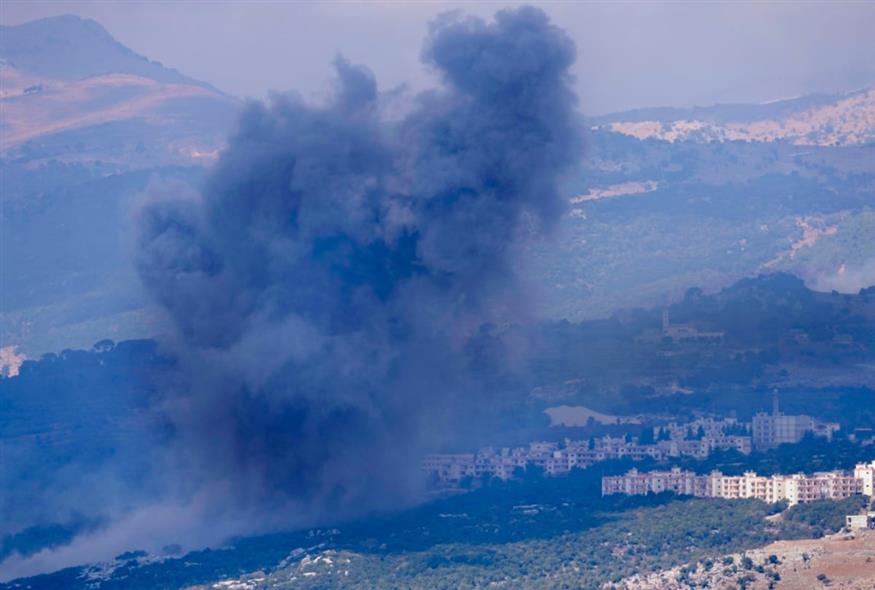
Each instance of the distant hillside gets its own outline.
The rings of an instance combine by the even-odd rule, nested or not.
[[[875,87],[852,92],[832,95],[816,95],[755,105],[721,105],[685,109],[669,108],[642,109],[598,117],[592,121],[597,127],[642,139],[659,139],[669,141],[745,141],[762,142],[785,141],[798,145],[862,145],[875,141]]]
[[[127,338],[154,335],[157,330],[131,261],[132,212],[150,182],[165,179],[197,185],[206,167],[215,160],[235,119],[239,102],[209,85],[141,56],[119,43],[97,22],[67,15],[0,29],[0,258],[0,348],[18,346],[26,355],[84,345],[100,337]]]
[[[823,293],[809,290],[799,278],[782,272],[744,279],[712,295],[692,287],[680,301],[664,307],[619,311],[607,319],[571,323],[563,321],[544,324],[540,333],[528,339],[534,377],[529,402],[550,405],[582,405],[599,412],[617,415],[666,411],[669,400],[681,407],[720,412],[752,413],[760,408],[758,398],[775,387],[790,392],[795,404],[814,391],[811,398],[827,404],[826,390],[845,388],[875,388],[875,287],[855,294]],[[683,325],[694,335],[676,338],[667,326]],[[831,413],[846,422],[850,416],[823,405],[815,414]]]
[[[875,142],[859,145],[796,145],[791,141],[707,141],[705,136],[685,136],[685,140],[667,141],[661,136],[641,138],[611,129],[611,123],[636,125],[651,118],[710,117],[715,121],[754,120],[762,116],[781,117],[836,103],[836,96],[813,96],[763,105],[735,105],[690,109],[648,109],[590,120],[587,157],[575,182],[571,182],[570,210],[551,243],[534,248],[530,269],[543,294],[542,310],[552,316],[578,319],[603,317],[618,309],[676,301],[688,287],[700,285],[710,292],[757,272],[783,270],[800,276],[812,288],[852,293],[875,283],[875,227],[872,206],[875,201]]]
[[[817,95],[760,105],[727,105],[689,109],[644,109],[591,120],[585,160],[565,188],[570,208],[550,240],[533,245],[519,272],[537,294],[538,311],[549,317],[576,320],[608,317],[618,309],[662,305],[678,300],[693,285],[712,292],[760,271],[790,271],[817,289],[854,292],[875,283],[875,144],[872,139],[873,89],[840,95]],[[0,347],[15,346],[28,355],[86,345],[104,336],[118,339],[148,337],[160,331],[131,264],[132,209],[154,178],[175,179],[196,187],[224,144],[239,103],[205,83],[151,61],[124,47],[96,22],[65,15],[0,30],[0,238]],[[707,142],[738,137],[757,141]],[[793,143],[822,143],[801,148]]]
[[[97,22],[68,15],[43,19],[16,26],[0,28],[0,124],[4,130],[0,143],[0,154],[31,166],[51,160],[67,162],[113,164],[121,170],[171,164],[201,163],[215,158],[236,111],[237,101],[208,84],[191,78],[137,54],[118,42]]]
[[[6,65],[33,76],[68,81],[79,80],[109,74],[130,74],[168,84],[183,84],[200,86],[214,93],[219,93],[214,87],[184,75],[136,53],[117,41],[96,21],[72,15],[64,15],[36,20],[16,26],[0,26],[0,54]]]

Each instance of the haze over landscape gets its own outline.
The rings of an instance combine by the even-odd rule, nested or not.
[[[537,4],[574,39],[580,57],[572,67],[583,113],[595,115],[654,106],[682,106],[762,102],[809,94],[851,91],[873,83],[875,58],[870,29],[875,10],[869,2],[746,3],[572,3],[548,2]],[[385,90],[408,84],[418,90],[434,85],[436,77],[418,60],[423,33],[438,14],[454,10],[489,19],[499,7],[490,2],[376,2],[312,3],[183,1],[170,3],[59,0],[24,2],[11,0],[0,11],[1,25],[17,25],[43,17],[70,14],[97,20],[121,42],[138,53],[209,82],[237,97],[264,97],[271,90],[294,90],[308,96],[325,92],[332,60],[339,52],[369,65]]]
[[[525,588],[860,587],[875,582],[875,532],[868,531],[875,452],[875,3],[545,5],[5,2],[0,20],[0,588],[154,588],[513,587]]]

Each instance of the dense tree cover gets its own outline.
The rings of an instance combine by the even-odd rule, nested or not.
[[[560,285],[550,296],[557,315],[570,318],[607,315],[615,309],[639,306],[667,293],[680,293],[689,285],[724,284],[756,272],[766,264],[793,272],[809,272],[808,278],[831,274],[844,262],[853,269],[872,243],[848,238],[862,224],[851,222],[871,201],[864,190],[872,177],[871,145],[854,150],[861,161],[868,162],[860,169],[852,164],[851,152],[819,147],[801,154],[790,145],[735,142],[686,142],[642,141],[612,133],[595,132],[590,148],[592,165],[586,169],[574,194],[586,194],[589,189],[627,183],[657,183],[656,191],[582,202],[562,231],[562,256],[551,256],[548,248],[536,258],[544,280]],[[793,257],[785,255],[789,243],[802,237],[796,219],[823,218],[840,229],[835,235],[801,250]],[[857,170],[840,170],[849,165]]]
[[[845,526],[846,515],[858,513],[869,505],[870,498],[863,496],[855,496],[843,500],[835,501],[823,500],[794,506],[783,513],[781,524],[782,533],[785,537],[794,538],[792,537],[804,538],[811,537],[818,538],[828,533],[836,531]]]
[[[715,551],[734,550],[768,541],[773,535],[761,525],[768,507],[754,502],[723,502],[691,501],[626,511],[600,526],[582,531],[564,533],[549,539],[539,539],[501,545],[475,546],[459,543],[436,546],[425,552],[390,556],[377,560],[371,555],[359,555],[359,561],[349,567],[350,575],[341,577],[324,570],[317,576],[285,585],[280,581],[288,578],[290,572],[285,570],[275,573],[271,580],[280,588],[352,587],[471,588],[497,583],[512,588],[596,588],[606,581],[616,580],[636,572],[659,569],[708,555]]]
[[[672,323],[693,322],[699,329],[724,332],[723,342],[669,341],[661,337],[661,308],[623,311],[603,320],[580,322],[549,322],[527,330],[511,328],[491,335],[492,339],[524,339],[528,344],[528,371],[509,381],[502,403],[509,406],[517,401],[517,417],[537,406],[580,404],[610,414],[672,414],[679,418],[704,412],[749,419],[756,412],[770,410],[772,389],[780,389],[782,408],[786,413],[804,413],[835,421],[848,428],[875,424],[875,392],[869,387],[846,384],[865,382],[853,373],[875,356],[875,299],[865,293],[853,295],[814,292],[792,275],[776,274],[743,280],[717,293],[707,295],[692,288],[683,299],[669,308]],[[796,372],[816,369],[832,379],[821,379],[817,385],[800,385]],[[685,389],[674,394],[666,390],[669,383]]]

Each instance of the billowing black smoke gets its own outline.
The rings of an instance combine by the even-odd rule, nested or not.
[[[335,514],[397,502],[412,490],[417,457],[477,392],[465,372],[465,350],[472,333],[497,313],[513,313],[524,303],[512,270],[521,242],[555,223],[564,206],[556,187],[561,175],[580,158],[580,136],[569,69],[575,57],[574,44],[536,8],[498,12],[493,23],[445,15],[431,26],[421,59],[440,75],[441,87],[417,97],[405,118],[387,123],[380,114],[376,81],[368,69],[337,59],[337,88],[330,103],[316,107],[288,95],[249,105],[200,196],[166,185],[143,211],[139,269],[145,285],[173,319],[187,376],[166,403],[182,450],[176,460],[196,480],[243,505],[270,507],[281,513]]]

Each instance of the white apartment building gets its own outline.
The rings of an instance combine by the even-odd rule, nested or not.
[[[747,472],[740,476],[726,476],[718,471],[709,475],[709,483],[710,497],[733,499],[755,498],[770,503],[778,502],[786,498],[786,479],[782,476],[760,476],[753,472]]]
[[[786,482],[786,499],[791,506],[799,503],[805,503],[821,499],[841,499],[862,493],[862,483],[852,475],[839,472],[830,472],[828,473],[817,473],[812,476],[796,475],[789,477]]]
[[[630,470],[625,476],[602,477],[602,495],[618,494],[637,495],[645,495],[649,493],[658,493],[669,491],[682,495],[689,495],[703,497],[708,494],[708,486],[709,476],[700,476],[688,471],[683,471],[679,468],[673,468],[669,471],[663,471],[642,473],[635,469]]]
[[[871,481],[875,470],[875,463],[858,465],[852,474],[837,471],[824,473],[762,476],[750,471],[738,476],[727,476],[716,470],[708,475],[700,475],[675,468],[668,472],[658,471],[643,473],[633,469],[624,475],[602,477],[602,495],[618,494],[639,495],[669,491],[686,495],[732,499],[754,498],[770,503],[785,501],[790,505],[824,499],[841,499],[860,494],[872,495]],[[867,476],[870,484],[866,486]]]

